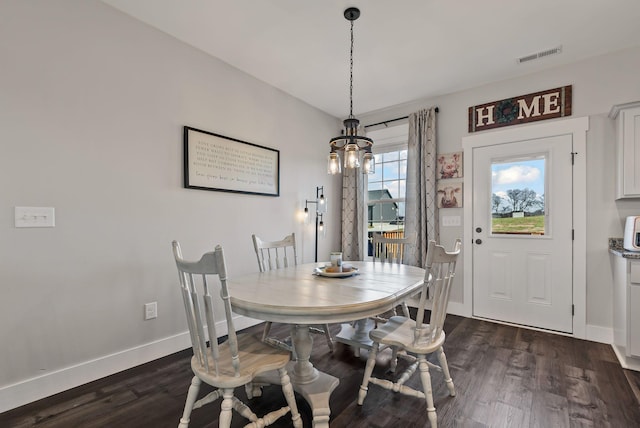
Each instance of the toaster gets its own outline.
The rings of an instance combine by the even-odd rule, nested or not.
[[[640,252],[640,216],[627,216],[626,220],[624,233],[623,246],[625,250],[630,251]]]

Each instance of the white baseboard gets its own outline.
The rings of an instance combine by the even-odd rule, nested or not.
[[[456,302],[452,301],[449,301],[447,308],[447,313],[455,315],[465,317],[469,317],[466,313],[465,307],[463,303]]]
[[[586,324],[586,339],[591,341],[608,344],[612,344],[614,338],[613,329],[611,328],[603,327],[595,325],[590,325]]]
[[[585,339],[596,342],[608,344],[613,344],[613,329],[609,327],[605,327],[594,325],[586,325],[586,335]],[[459,302],[449,301],[447,309],[447,313],[464,317],[472,317],[467,311],[464,304]],[[418,301],[415,297],[407,300],[407,304],[412,307],[418,307]],[[502,323],[508,325],[513,325],[518,327],[518,325],[507,323]],[[429,303],[431,302],[427,302],[426,308],[430,308]],[[491,320],[494,322],[500,322]],[[568,336],[572,336],[569,333]]]
[[[636,371],[640,371],[640,358],[631,357],[627,357],[625,348],[614,344],[612,347],[620,363],[623,368]]]
[[[447,308],[447,313],[449,314],[456,315],[464,317],[468,317],[465,310],[464,304],[459,302],[449,301]],[[407,306],[417,308],[419,305],[419,297],[415,296],[406,300]],[[427,301],[425,305],[425,309],[431,309],[431,302]]]
[[[84,384],[154,360],[191,347],[189,333],[186,331],[181,333],[128,349],[71,366],[38,376],[0,387],[0,413],[4,412]],[[262,322],[248,317],[239,316],[233,319],[237,331]],[[221,336],[227,333],[225,321],[217,323],[216,328]]]

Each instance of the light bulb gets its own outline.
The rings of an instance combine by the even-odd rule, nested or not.
[[[325,226],[322,217],[321,213],[320,216],[318,224],[318,232],[319,236],[324,237],[325,237]]]
[[[349,144],[345,147],[344,160],[344,167],[349,169],[358,168],[360,167],[359,158],[359,152],[357,144]]]
[[[317,211],[318,213],[322,213],[323,214],[327,212],[327,206],[328,200],[324,197],[323,193],[318,200]]]
[[[328,165],[327,170],[328,174],[334,175],[340,173],[341,169],[340,160],[337,153],[333,152],[329,154],[328,159]]]
[[[364,174],[374,174],[375,172],[375,159],[372,153],[368,152],[363,155],[363,166],[362,164]]]

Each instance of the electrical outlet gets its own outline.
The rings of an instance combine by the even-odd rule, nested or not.
[[[157,302],[152,302],[150,303],[146,303],[144,306],[145,320],[148,320],[157,318]]]

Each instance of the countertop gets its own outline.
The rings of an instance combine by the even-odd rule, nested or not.
[[[609,252],[615,255],[630,259],[640,259],[640,252],[636,252],[628,251],[623,248],[623,238],[609,238]]]

